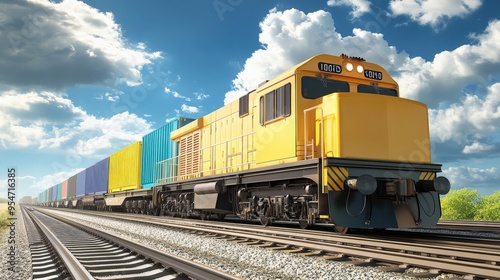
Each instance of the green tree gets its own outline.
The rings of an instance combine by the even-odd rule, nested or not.
[[[500,221],[500,191],[498,191],[488,196],[483,197],[482,199],[481,208],[478,209],[476,214],[474,218],[475,220],[492,221]]]
[[[459,190],[452,190],[441,200],[442,212],[442,219],[447,220],[474,220],[477,212],[482,206],[482,201],[477,190],[470,190],[467,188],[463,188]]]

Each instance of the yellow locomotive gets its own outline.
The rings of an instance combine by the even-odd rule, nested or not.
[[[439,194],[446,194],[450,188],[449,180],[435,174],[441,171],[441,165],[431,163],[427,109],[424,104],[399,97],[399,86],[382,67],[361,58],[320,54],[300,63],[233,102],[172,132],[170,136],[177,145],[177,156],[157,163],[155,170],[155,185],[152,191],[152,207],[163,214],[200,215],[204,218],[212,214],[222,217],[226,214],[235,214],[245,219],[259,219],[264,226],[276,221],[296,221],[304,228],[316,223],[332,222],[340,232],[350,228],[398,228],[427,227],[436,224],[441,215]]]

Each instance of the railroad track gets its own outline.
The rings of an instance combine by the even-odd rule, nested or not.
[[[221,238],[248,245],[300,254],[306,256],[315,256],[331,260],[348,261],[360,265],[370,265],[377,266],[384,270],[401,272],[410,267],[427,268],[432,274],[449,273],[464,275],[470,278],[476,277],[492,279],[498,279],[500,275],[500,242],[497,240],[477,238],[464,240],[447,240],[447,236],[429,238],[424,235],[420,238],[404,236],[407,233],[397,232],[379,234],[375,237],[364,235],[340,235],[330,232],[310,230],[305,231],[300,229],[267,227],[246,224],[242,226],[239,224],[217,223],[196,220],[170,219],[163,217],[129,215],[118,213],[99,213],[93,212],[92,215],[135,222],[171,227],[181,229],[191,233],[201,234],[215,238]]]
[[[437,229],[454,230],[466,231],[483,232],[500,233],[500,222],[496,222],[474,221],[441,221],[433,228]]]
[[[22,210],[26,213],[26,222],[28,229],[33,262],[33,279],[81,279],[217,279],[238,279],[238,278],[192,261],[177,257],[147,246],[95,229],[83,225],[62,217],[40,212],[31,208]],[[46,253],[51,251],[55,253]]]

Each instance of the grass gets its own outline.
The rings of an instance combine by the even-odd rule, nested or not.
[[[6,203],[0,203],[0,229],[4,229],[9,223],[7,219],[9,218],[8,209],[8,204]]]

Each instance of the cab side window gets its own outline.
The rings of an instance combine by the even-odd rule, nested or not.
[[[239,117],[243,117],[248,115],[249,113],[249,93],[239,98]]]
[[[285,117],[291,115],[291,84],[289,83],[285,85],[270,92],[266,94],[260,98],[260,124],[263,125],[267,122],[280,117]]]

